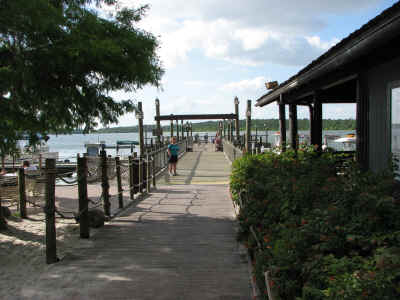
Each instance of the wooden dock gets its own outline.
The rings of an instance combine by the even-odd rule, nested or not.
[[[23,286],[19,295],[12,299],[29,299],[66,300],[73,299],[120,300],[125,299],[136,300],[228,300],[251,299],[251,292],[247,260],[239,255],[235,234],[235,225],[234,212],[228,192],[229,163],[222,152],[214,152],[213,145],[194,146],[194,152],[186,153],[178,163],[178,176],[161,176],[155,189],[143,199],[139,200],[90,238],[80,243],[61,261],[48,267],[47,271]]]

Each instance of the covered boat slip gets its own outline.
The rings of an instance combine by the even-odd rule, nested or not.
[[[322,116],[323,104],[332,103],[356,103],[356,158],[363,168],[378,171],[385,169],[390,161],[391,154],[400,152],[399,137],[400,132],[396,131],[400,123],[400,95],[399,91],[400,80],[400,2],[391,7],[340,42],[288,80],[258,99],[256,106],[262,107],[276,101],[279,105],[281,144],[286,143],[285,112],[285,105],[289,106],[290,145],[297,148],[297,105],[309,106],[311,129],[311,144],[321,147],[322,143]]]

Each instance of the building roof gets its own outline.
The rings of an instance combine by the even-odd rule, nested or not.
[[[317,71],[326,68],[326,72],[332,72],[334,69],[339,67],[340,59],[339,58],[344,55],[353,56],[348,58],[353,59],[359,54],[359,51],[352,51],[352,49],[361,45],[365,48],[372,44],[367,42],[368,39],[373,36],[375,38],[373,42],[377,42],[377,37],[383,32],[387,33],[389,28],[390,33],[398,35],[400,33],[398,27],[389,25],[395,23],[399,23],[400,15],[400,2],[397,2],[391,7],[385,10],[380,14],[342,40],[293,76],[281,84],[273,90],[265,94],[256,100],[256,106],[263,106],[278,100],[280,95],[313,79],[316,77],[311,75]],[[333,62],[334,60],[338,60],[339,62]],[[378,41],[382,43],[382,39]],[[326,67],[330,64],[329,68]],[[344,62],[348,62],[348,59]],[[319,74],[321,77],[322,73]]]

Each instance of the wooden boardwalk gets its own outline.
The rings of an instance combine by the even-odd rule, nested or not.
[[[89,240],[81,243],[59,263],[49,266],[46,272],[25,285],[15,299],[75,300],[73,299],[117,300],[127,299],[136,300],[227,300],[251,299],[251,291],[246,259],[240,256],[235,238],[235,222],[232,204],[229,198],[227,184],[230,167],[223,154],[213,152],[210,146],[195,148],[195,152],[185,154],[178,164],[178,176],[169,178],[161,177],[156,190],[129,208],[125,212],[101,229]]]
[[[213,144],[201,144],[199,145],[194,145],[194,151],[186,153],[178,163],[178,176],[169,177],[167,172],[158,179],[158,184],[204,184],[229,184],[230,166],[223,152],[215,152]]]

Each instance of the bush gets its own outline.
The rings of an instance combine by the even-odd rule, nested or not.
[[[253,156],[247,155],[234,162],[230,185],[233,201],[241,207],[238,218],[240,225],[239,238],[250,250],[254,266],[256,280],[261,290],[265,290],[264,272],[269,270],[272,278],[270,283],[278,299],[392,299],[400,296],[400,246],[400,205],[392,196],[393,172],[387,172],[379,175],[361,172],[354,163],[349,163],[343,169],[343,157],[328,153],[319,154],[310,149],[304,149],[297,152],[289,151],[279,154],[271,152]]]

